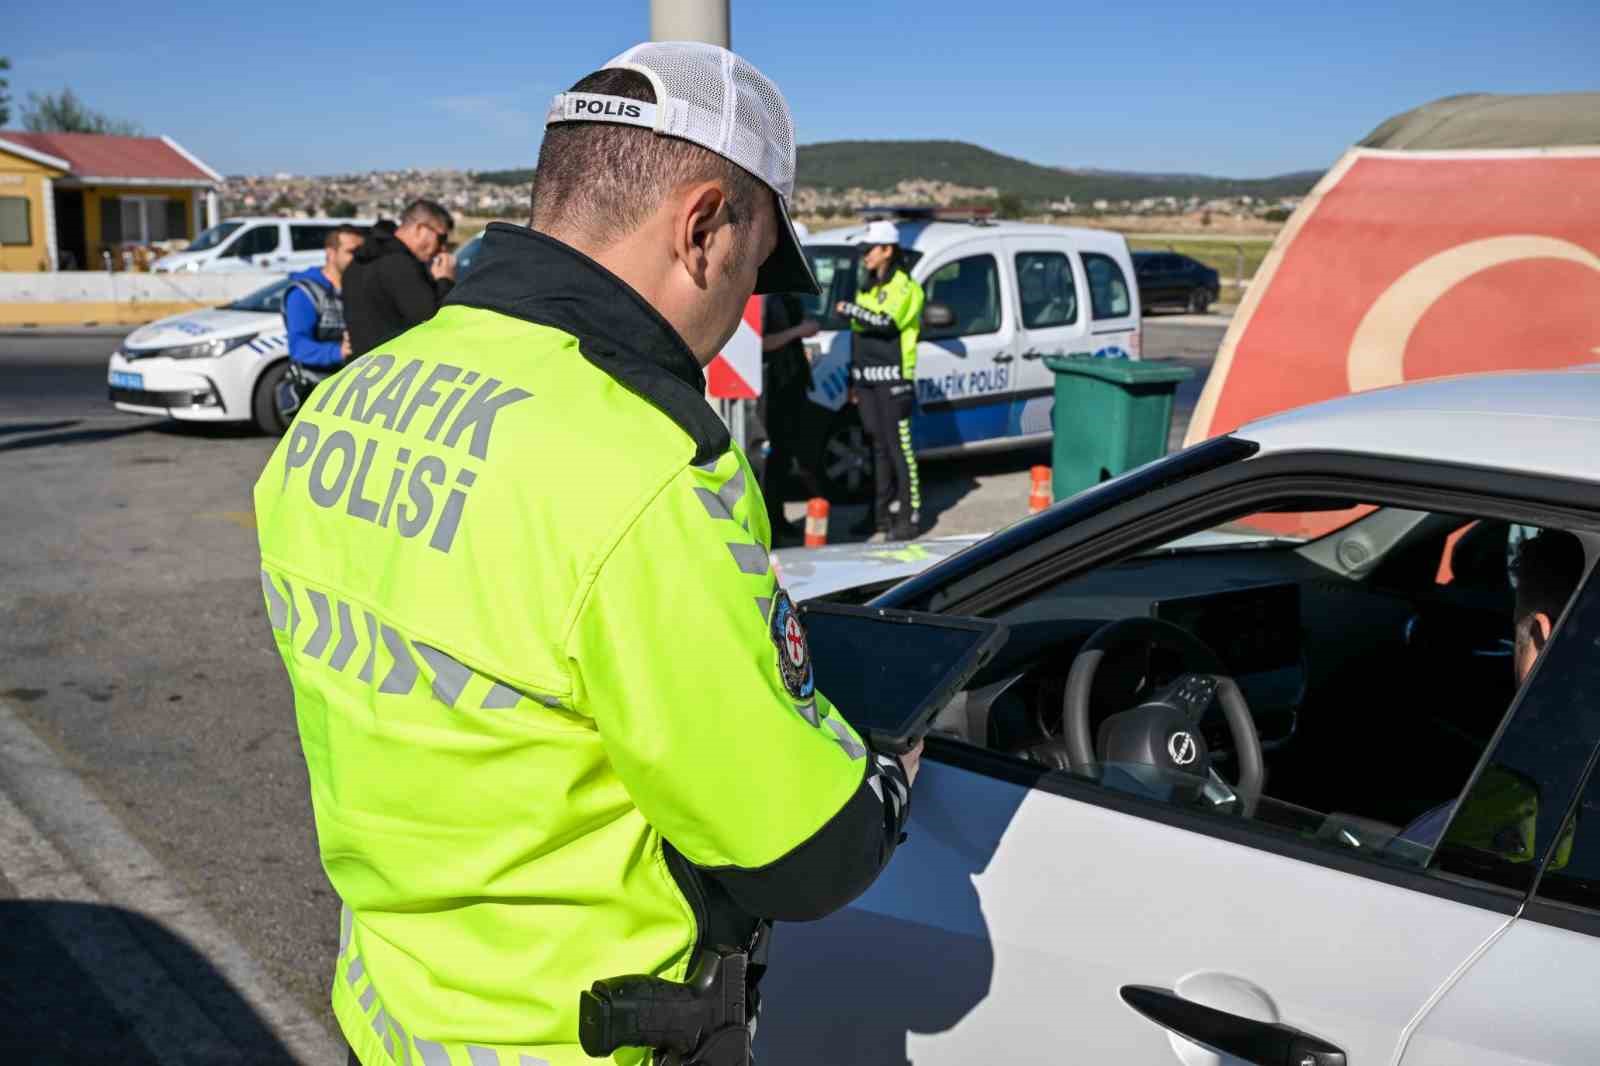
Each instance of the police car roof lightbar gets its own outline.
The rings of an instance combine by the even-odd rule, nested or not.
[[[857,212],[864,220],[889,219],[904,221],[923,221],[966,222],[976,225],[985,225],[991,222],[994,210],[988,207],[945,207],[930,205],[890,205],[869,205],[858,208]]]

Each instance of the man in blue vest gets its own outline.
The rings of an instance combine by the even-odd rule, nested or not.
[[[336,371],[351,354],[345,323],[341,292],[343,273],[367,235],[357,227],[343,224],[327,234],[324,264],[291,275],[291,285],[284,297],[282,312],[286,325],[291,366],[289,374],[278,389],[277,402],[280,419],[286,426],[314,385]]]

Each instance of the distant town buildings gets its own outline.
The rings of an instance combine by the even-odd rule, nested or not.
[[[416,197],[436,200],[458,215],[485,218],[526,218],[531,188],[527,182],[509,184],[487,181],[472,171],[415,169],[313,177],[283,174],[228,177],[219,190],[224,215],[286,215],[300,217],[335,215],[366,218],[393,217]],[[792,213],[804,217],[848,217],[862,206],[876,202],[966,207],[991,204],[1003,195],[996,186],[967,186],[927,179],[901,181],[890,189],[796,187]],[[1270,200],[1249,196],[1201,198],[1166,196],[1127,200],[1096,199],[1082,204],[1067,196],[1051,201],[1023,201],[1028,214],[1178,216],[1199,214],[1239,218],[1285,216],[1299,204],[1301,196]]]

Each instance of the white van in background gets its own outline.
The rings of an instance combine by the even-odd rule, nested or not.
[[[889,218],[897,227],[909,274],[924,287],[928,309],[938,304],[950,317],[948,325],[934,326],[925,307],[917,361],[917,408],[912,420],[913,444],[925,456],[1042,444],[1051,440],[1054,378],[1042,358],[1052,354],[1138,359],[1141,353],[1141,312],[1134,267],[1124,236],[1110,231],[996,220],[978,214],[923,207],[864,208],[866,218]],[[847,404],[851,334],[846,321],[833,310],[837,301],[854,299],[861,278],[864,224],[810,234],[804,247],[823,294],[800,299],[807,315],[820,321],[823,330],[805,344],[814,351],[810,397],[816,414],[803,459],[826,496],[841,501],[870,489],[873,459],[854,407]]]
[[[326,236],[342,223],[364,227],[372,225],[372,219],[244,217],[227,219],[205,230],[184,250],[163,257],[152,264],[152,272],[237,272],[260,270],[288,273],[323,264]]]

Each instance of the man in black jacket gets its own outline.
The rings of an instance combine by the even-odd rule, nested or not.
[[[392,237],[375,230],[356,253],[343,278],[343,298],[352,356],[360,356],[434,315],[455,282],[455,257],[445,249],[454,223],[450,213],[436,202],[418,199],[406,208]]]

